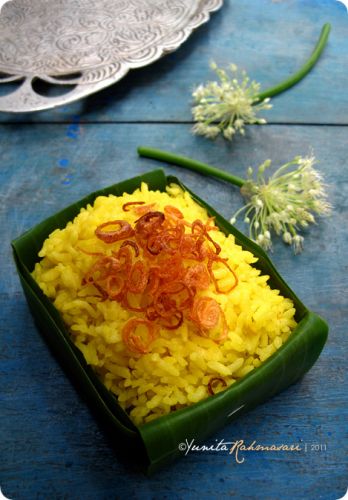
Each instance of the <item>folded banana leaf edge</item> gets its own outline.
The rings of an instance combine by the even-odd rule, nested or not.
[[[101,418],[111,440],[117,450],[135,460],[143,470],[150,474],[184,453],[179,448],[180,443],[190,442],[201,443],[223,426],[293,384],[309,370],[322,351],[328,335],[328,326],[322,318],[307,309],[281,277],[264,251],[240,232],[173,176],[166,176],[161,168],[92,193],[42,222],[12,242],[13,254],[20,280],[29,306],[38,328],[61,364],[97,415]],[[126,413],[118,404],[117,399],[101,382],[70,339],[69,333],[59,313],[48,298],[44,295],[30,274],[39,260],[38,253],[44,241],[54,229],[62,228],[78,214],[81,208],[93,203],[96,196],[113,194],[120,197],[124,192],[132,193],[142,182],[148,183],[150,189],[164,191],[167,185],[176,183],[189,192],[197,203],[206,208],[210,216],[214,216],[216,223],[225,234],[233,233],[238,244],[258,257],[257,267],[264,273],[270,276],[269,284],[294,301],[298,325],[285,344],[261,365],[246,376],[225,390],[200,402],[162,417],[138,427],[133,424]]]

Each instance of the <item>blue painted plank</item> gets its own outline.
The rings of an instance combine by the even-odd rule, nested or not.
[[[41,113],[24,115],[10,115],[0,112],[0,121],[59,122],[79,120],[91,122],[153,121],[186,122],[191,120],[191,91],[198,84],[214,77],[208,65],[212,59],[222,66],[233,62],[246,69],[252,78],[260,82],[264,88],[274,85],[298,69],[312,51],[324,22],[332,23],[332,31],[328,45],[320,61],[309,76],[289,92],[274,99],[274,108],[263,116],[273,123],[318,123],[346,124],[348,107],[347,82],[348,52],[348,17],[344,5],[334,0],[260,0],[253,2],[246,0],[225,0],[224,8],[213,15],[209,23],[199,28],[179,50],[148,67],[131,72],[122,81],[95,95],[76,103]]]
[[[345,151],[347,127],[281,126],[253,127],[247,136],[231,146],[220,140],[214,143],[189,136],[189,125],[144,125],[82,124],[72,130],[68,124],[41,126],[9,125],[0,127],[0,169],[1,202],[0,223],[3,242],[0,248],[2,271],[0,279],[1,338],[0,483],[3,493],[10,498],[80,498],[89,499],[124,498],[211,498],[335,500],[343,496],[346,486],[346,444],[347,394],[346,351],[347,347],[346,322],[347,301],[346,284],[348,169]],[[137,157],[135,149],[138,144],[152,145],[190,155],[242,176],[248,165],[257,165],[270,156],[277,165],[298,154],[306,154],[312,146],[319,161],[318,169],[325,174],[335,209],[333,216],[312,228],[305,241],[305,253],[296,257],[280,242],[275,245],[273,260],[283,276],[308,306],[326,318],[331,326],[329,340],[318,362],[302,381],[222,430],[204,444],[211,445],[221,440],[263,444],[301,444],[301,452],[245,452],[243,463],[236,463],[235,456],[220,452],[192,452],[171,467],[149,479],[137,473],[113,451],[104,433],[39,336],[28,311],[11,259],[9,241],[46,217],[93,190],[157,167],[157,163]],[[236,188],[172,166],[165,171],[176,174],[191,188],[228,218],[240,204],[242,200]],[[320,450],[311,449],[311,445],[320,445]]]

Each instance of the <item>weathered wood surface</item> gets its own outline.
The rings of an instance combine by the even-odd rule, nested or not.
[[[271,86],[286,78],[300,67],[311,53],[318,38],[323,24],[330,21],[332,28],[329,42],[318,64],[307,78],[296,86],[296,90],[274,99],[274,108],[263,115],[272,123],[329,123],[340,124],[347,123],[348,102],[347,85],[348,54],[347,50],[348,28],[346,8],[335,0],[256,0],[226,0],[221,10],[213,14],[210,22],[200,27],[178,51],[165,57],[148,67],[132,71],[117,84],[95,95],[76,103],[36,114],[0,114],[0,121],[58,122],[72,120],[78,116],[84,121],[96,122],[122,121],[160,121],[191,121],[190,101],[192,89],[197,85],[215,76],[208,66],[212,59],[222,66],[233,62],[248,72],[251,78],[261,83],[263,88]]]
[[[348,221],[347,100],[347,36],[348,18],[343,5],[333,1],[260,1],[251,9],[249,1],[237,0],[230,2],[178,52],[145,69],[135,72],[119,84],[86,101],[39,115],[17,116],[0,115],[1,237],[0,334],[0,486],[4,495],[12,499],[204,498],[336,500],[344,495],[347,485],[347,271]],[[281,242],[275,244],[272,259],[281,274],[306,305],[324,317],[330,325],[329,339],[319,360],[302,381],[222,430],[205,444],[244,439],[246,444],[301,444],[302,452],[247,452],[243,463],[237,464],[234,457],[222,452],[192,453],[151,478],[144,477],[122,462],[110,445],[104,433],[40,337],[28,310],[11,258],[10,241],[43,219],[93,190],[158,167],[158,163],[136,157],[136,147],[141,144],[160,147],[200,159],[242,176],[249,165],[256,166],[270,157],[276,166],[298,154],[307,154],[312,147],[329,186],[330,198],[335,208],[332,218],[321,221],[307,233],[304,254],[295,257]],[[190,114],[186,90],[205,76],[206,61],[219,54],[226,61],[236,43],[235,61],[245,66],[255,78],[274,83],[307,54],[321,25],[328,20],[333,23],[333,32],[325,55],[313,73],[295,89],[276,100],[270,121],[286,123],[249,128],[246,137],[238,139],[231,145],[219,140],[213,143],[190,135]],[[242,202],[238,190],[224,183],[173,167],[165,167],[228,218]],[[35,121],[62,122],[66,123],[31,124]],[[296,61],[288,54],[296,52]],[[320,450],[310,448],[319,444]]]

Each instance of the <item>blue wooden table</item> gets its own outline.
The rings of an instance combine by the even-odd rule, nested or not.
[[[1,244],[0,308],[1,312],[0,382],[1,392],[0,419],[0,486],[4,495],[12,499],[203,498],[335,500],[344,496],[347,488],[347,333],[348,163],[347,158],[348,118],[348,14],[343,4],[333,0],[225,0],[225,5],[176,52],[148,67],[130,73],[119,83],[82,101],[50,111],[25,115],[0,114]],[[277,166],[298,154],[304,155],[313,150],[318,160],[318,168],[325,176],[334,210],[332,217],[321,221],[306,236],[304,253],[295,257],[281,242],[275,244],[272,259],[284,278],[307,306],[325,318],[330,326],[329,339],[321,356],[311,371],[296,385],[221,430],[204,444],[212,446],[221,440],[263,444],[300,444],[300,452],[245,452],[243,464],[225,452],[191,452],[170,467],[148,479],[123,462],[39,335],[24,299],[11,257],[10,241],[48,216],[94,190],[158,167],[153,161],[137,158],[136,147],[140,144],[159,147],[197,158],[242,176],[249,165],[257,166],[269,157]],[[208,65],[211,58],[221,65],[234,61],[265,87],[276,83],[297,69],[310,53],[324,22],[331,22],[332,32],[325,53],[309,76],[289,92],[273,99],[274,108],[265,114],[269,125],[248,127],[246,135],[229,144],[220,139],[212,142],[191,135],[190,93],[194,86],[212,77]],[[228,218],[242,202],[238,191],[224,183],[173,167],[165,167]]]

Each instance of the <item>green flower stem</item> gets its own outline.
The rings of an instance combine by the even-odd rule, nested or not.
[[[264,99],[272,97],[283,92],[287,90],[296,84],[306,76],[317,62],[325,47],[328,39],[331,28],[331,24],[327,23],[323,27],[318,41],[311,55],[304,65],[294,74],[279,84],[270,88],[259,94],[256,103],[264,100]]]
[[[165,162],[186,168],[200,173],[204,175],[212,176],[226,181],[240,187],[246,182],[246,180],[212,166],[193,159],[157,149],[144,146],[141,146],[137,148],[138,155]]]

